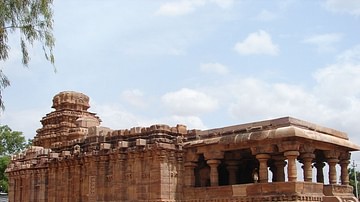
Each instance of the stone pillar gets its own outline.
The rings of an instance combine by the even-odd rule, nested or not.
[[[271,156],[268,154],[257,154],[256,157],[259,162],[259,182],[262,183],[267,183],[268,181],[268,167],[267,162],[270,158]]]
[[[288,161],[288,165],[287,169],[288,173],[288,180],[289,182],[293,182],[297,181],[297,174],[296,159],[299,155],[300,154],[299,151],[287,151],[285,152],[284,153],[285,158],[286,157]]]
[[[349,181],[348,166],[350,162],[349,160],[342,160],[340,161],[341,171],[341,184],[344,185],[349,185]]]
[[[339,161],[339,158],[340,152],[335,150],[331,150],[329,151],[324,151],[324,154],[327,160],[327,162],[329,166],[329,174],[328,172],[329,182],[331,184],[336,184],[337,180],[336,165]]]
[[[324,183],[323,167],[325,166],[325,163],[321,162],[317,162],[313,165],[316,167],[317,171],[316,179],[318,180],[315,180],[319,183]]]
[[[341,174],[340,179],[341,177],[341,184],[344,185],[349,185],[349,179],[348,166],[350,162],[349,159],[350,161],[351,154],[349,152],[345,152],[340,154],[340,160]]]
[[[210,167],[210,186],[218,186],[219,184],[219,179],[218,167],[221,162],[221,161],[219,160],[224,158],[224,152],[220,150],[222,149],[220,148],[216,148],[208,147],[204,153],[204,157],[207,163]]]
[[[183,154],[182,152],[178,152],[177,155],[177,180],[176,187],[177,185],[176,192],[177,190],[176,197],[180,200],[184,199],[183,198],[183,191],[184,183],[183,178],[184,180],[183,158]]]
[[[238,163],[239,165],[238,161],[232,160],[230,160],[226,162],[227,166],[227,170],[229,174],[229,185],[233,185],[237,183],[236,179],[237,179],[236,173],[238,169]]]
[[[217,186],[219,185],[218,176],[218,165],[222,162],[219,160],[213,159],[211,160],[207,160],[207,163],[210,167],[210,182],[211,186]]]
[[[184,183],[186,187],[194,187],[195,185],[195,177],[194,170],[197,165],[196,163],[192,162],[187,162],[184,164],[185,170],[185,176]]]
[[[304,153],[301,155],[303,166],[303,171],[304,181],[307,182],[312,182],[312,161],[315,157],[316,156],[312,153]]]
[[[336,184],[337,180],[336,165],[339,161],[340,160],[336,159],[332,158],[333,159],[328,159],[327,162],[329,166],[329,183],[332,184]]]
[[[276,156],[272,158],[276,161],[274,161],[274,164],[276,168],[276,176],[275,181],[278,182],[285,182],[285,175],[284,168],[286,165],[285,158],[281,156]]]

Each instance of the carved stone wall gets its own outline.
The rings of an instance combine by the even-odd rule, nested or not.
[[[183,125],[171,126],[158,124],[147,127],[138,127],[122,130],[114,130],[100,125],[100,118],[93,113],[87,111],[89,107],[89,98],[81,93],[66,91],[56,95],[53,100],[54,111],[46,115],[41,121],[43,127],[37,130],[33,146],[22,153],[13,156],[10,164],[6,171],[9,177],[9,202],[69,202],[162,201],[172,202],[229,201],[321,201],[325,202],[347,200],[357,201],[352,194],[347,172],[351,151],[358,151],[360,147],[350,141],[345,133],[288,117],[203,131],[197,130],[189,130]],[[303,164],[304,179],[298,179],[296,161]],[[324,175],[323,170],[324,165],[329,166],[329,173]],[[341,167],[341,173],[337,173],[335,167],[338,163]],[[325,176],[329,177],[329,185],[323,184]],[[312,180],[312,174],[315,170],[317,178]],[[269,179],[269,172],[272,172],[273,179]],[[339,182],[335,176],[341,176]]]

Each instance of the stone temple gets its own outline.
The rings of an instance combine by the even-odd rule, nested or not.
[[[222,202],[299,201],[315,202],[358,201],[354,196],[349,181],[348,169],[350,157],[350,152],[360,150],[359,146],[350,141],[345,133],[311,123],[288,117],[207,130],[189,130],[183,125],[170,126],[157,124],[147,127],[138,127],[122,130],[114,130],[100,125],[101,119],[94,113],[88,112],[89,104],[89,97],[81,93],[67,91],[57,94],[53,99],[53,111],[41,119],[42,128],[38,129],[32,146],[22,153],[14,156],[6,172],[9,178],[9,201],[14,202],[118,202],[122,201],[175,202],[203,202],[207,201]]]

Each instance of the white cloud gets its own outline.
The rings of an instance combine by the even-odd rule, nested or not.
[[[171,125],[172,122],[172,125],[181,124],[186,125],[188,129],[198,129],[202,130],[207,129],[207,128],[204,124],[200,117],[196,116],[181,116],[173,115],[175,116],[171,116],[168,121],[169,121]]]
[[[230,8],[233,4],[234,0],[180,0],[178,1],[168,2],[160,6],[160,7],[155,13],[156,15],[171,16],[179,16],[188,14],[195,11],[197,9],[206,5],[210,3],[213,3],[220,7],[224,9]]]
[[[213,73],[217,74],[224,75],[228,74],[229,70],[228,69],[225,65],[218,63],[204,63],[200,65],[201,72],[202,71],[208,73]]]
[[[262,10],[256,17],[257,20],[266,22],[274,20],[277,18],[277,15],[274,13],[267,10]]]
[[[113,129],[126,129],[137,126],[141,126],[140,124],[142,119],[138,116],[129,112],[118,105],[116,104],[102,104],[92,103],[92,111],[96,112],[99,117],[101,118],[103,126],[112,128]]]
[[[338,63],[347,63],[356,64],[360,64],[360,45],[358,45],[353,48],[345,51],[342,53],[337,57]]]
[[[161,99],[164,104],[174,115],[187,116],[194,116],[199,114],[208,112],[212,111],[216,109],[218,105],[218,101],[215,99],[209,96],[204,93],[194,90],[186,88],[180,90],[175,92],[170,92],[163,95]]]
[[[325,8],[333,12],[340,13],[345,13],[356,16],[360,16],[360,1],[358,0],[327,0],[325,3]]]
[[[144,97],[143,92],[137,89],[133,89],[131,90],[127,90],[122,92],[121,97],[123,99],[133,106],[142,108],[146,106],[146,102],[144,101]]]
[[[42,127],[41,123],[40,122],[41,118],[47,113],[50,112],[45,110],[45,106],[44,108],[25,110],[20,110],[12,111],[11,113],[7,113],[7,109],[0,115],[1,117],[1,125],[8,125],[12,130],[17,131],[21,131],[27,140],[28,138],[32,139],[36,134],[36,130]]]
[[[338,33],[327,33],[329,34],[314,35],[303,40],[303,42],[317,46],[317,50],[320,52],[330,52],[336,50],[334,46],[336,44],[334,43],[340,42],[342,38],[342,34]]]
[[[334,64],[327,67],[320,69],[316,72],[315,71],[314,77],[318,83],[319,93],[327,92],[325,93],[332,96],[331,97],[336,99],[358,95],[360,96],[360,64]]]
[[[359,102],[360,96],[360,46],[358,45],[351,49],[344,52],[337,57],[337,63],[328,66],[324,68],[320,69],[314,73],[314,77],[318,84],[315,89],[315,93],[320,95],[320,97],[325,104],[331,105],[333,109],[340,109],[345,110],[353,107],[354,101]]]
[[[284,83],[269,83],[253,78],[243,78],[222,89],[229,96],[233,97],[227,105],[230,114],[234,117],[240,119],[252,120],[252,121],[260,119],[286,116],[305,117],[307,118],[312,117],[312,113],[318,111],[316,103],[316,99],[312,95],[307,93],[304,89],[299,86],[283,84]]]
[[[279,51],[278,45],[277,45],[273,43],[270,35],[266,32],[262,30],[258,30],[260,31],[249,34],[247,38],[244,41],[236,43],[235,48],[234,48],[239,54],[244,55],[260,54],[269,55],[278,55]]]
[[[360,128],[358,120],[358,115],[360,111],[360,52],[359,45],[339,55],[339,60],[335,63],[317,70],[314,74],[315,84],[311,88],[306,88],[300,85],[291,85],[283,83],[276,83],[266,82],[256,78],[242,78],[224,85],[208,91],[211,92],[217,91],[218,96],[222,99],[218,101],[220,106],[228,106],[228,111],[236,120],[245,121],[252,121],[283,116],[291,116],[317,123],[344,131],[348,133],[352,140],[356,140],[356,135],[360,133]]]

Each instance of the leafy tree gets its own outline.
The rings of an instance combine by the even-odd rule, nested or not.
[[[25,138],[22,133],[23,132],[13,131],[6,125],[2,126],[0,126],[0,144],[1,142],[0,149],[0,185],[1,191],[7,192],[8,188],[8,180],[5,174],[5,171],[10,161],[10,159],[9,155],[12,154],[19,152],[25,148],[27,146]]]
[[[25,148],[26,146],[26,142],[25,138],[22,134],[22,132],[14,131],[13,131],[6,125],[2,126],[0,126],[0,144],[1,142],[0,149],[0,156],[8,155],[13,154],[19,152]]]
[[[53,49],[55,42],[52,32],[53,26],[52,7],[52,0],[0,0],[0,61],[6,61],[8,58],[8,54],[10,50],[10,47],[8,43],[8,35],[15,32],[19,33],[19,42],[22,53],[22,64],[27,67],[30,60],[28,52],[28,46],[33,45],[35,41],[41,42],[46,59],[54,65],[54,60]],[[8,79],[4,74],[0,66],[0,108],[4,110],[4,104],[2,98],[2,91],[11,84]]]
[[[10,161],[10,157],[8,156],[3,156],[1,157],[0,158],[0,192],[8,192],[8,179],[6,175],[5,176],[5,171]]]
[[[350,168],[348,169],[349,175],[350,184],[353,188],[353,192],[356,197],[355,181],[355,175],[354,168]],[[358,171],[356,171],[357,186],[358,190],[359,192],[360,190],[360,172]]]

